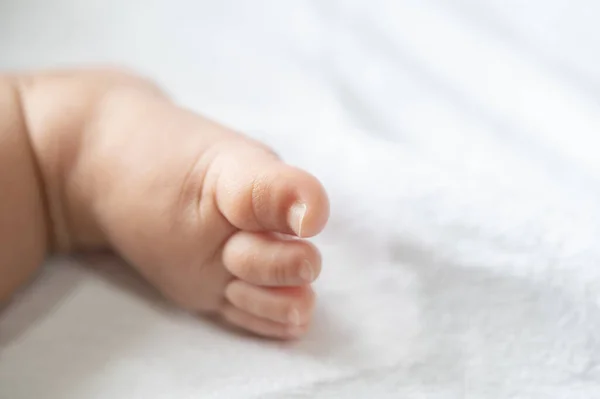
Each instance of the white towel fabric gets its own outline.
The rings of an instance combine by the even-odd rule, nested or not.
[[[303,342],[284,344],[244,337],[176,312],[118,266],[101,259],[53,261],[32,288],[0,316],[0,397],[13,398],[309,398],[600,398],[600,101],[600,3],[590,0],[491,0],[417,1],[373,0],[265,1],[19,0],[0,3],[0,67],[8,68],[52,66],[86,62],[118,62],[139,69],[163,83],[182,103],[265,140],[290,161],[307,168],[322,179],[332,196],[332,224],[318,240],[324,252],[324,272],[317,285],[320,301],[314,328]]]

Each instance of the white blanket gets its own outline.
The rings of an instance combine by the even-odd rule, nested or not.
[[[293,344],[274,343],[240,335],[176,312],[118,266],[100,259],[54,261],[18,302],[0,314],[0,398],[109,398],[113,399],[204,398],[593,398],[600,397],[600,109],[600,3],[592,0],[464,0],[442,1],[356,0],[270,1],[16,0],[0,2],[0,68],[27,68],[97,62],[116,62],[134,67],[159,80],[180,102],[267,141],[291,162],[307,168],[321,178],[331,194],[333,216],[327,232],[317,239],[324,253],[324,272],[318,283],[319,306],[313,330],[304,340]]]

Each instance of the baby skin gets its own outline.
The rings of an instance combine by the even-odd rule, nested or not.
[[[49,254],[110,249],[129,263],[168,299],[190,312],[216,315],[236,326],[262,336],[284,339],[300,337],[308,328],[315,301],[311,285],[320,273],[321,259],[318,251],[307,239],[323,230],[329,215],[329,203],[323,187],[314,176],[284,163],[266,146],[173,104],[156,86],[135,75],[116,70],[82,70],[0,76],[0,302],[7,302],[34,274]]]

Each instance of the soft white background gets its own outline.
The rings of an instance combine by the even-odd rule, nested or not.
[[[7,0],[0,2],[0,69],[14,69],[114,62],[137,69],[159,81],[180,102],[270,143],[287,159],[316,173],[332,195],[332,224],[320,239],[326,263],[318,288],[320,303],[314,328],[304,341],[294,344],[273,343],[242,336],[176,312],[118,265],[100,259],[54,261],[30,290],[0,316],[0,397],[12,398],[306,398],[600,398],[600,138],[600,3],[591,0],[319,1],[275,1]]]

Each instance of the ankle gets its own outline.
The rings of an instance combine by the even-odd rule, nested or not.
[[[0,302],[7,301],[18,288],[29,280],[43,262],[49,245],[49,233],[47,215],[40,175],[27,133],[27,123],[24,115],[19,91],[13,79],[0,76],[0,108],[4,112],[0,121],[0,292]]]
[[[103,190],[98,184],[97,173],[98,166],[93,154],[94,136],[97,132],[93,131],[107,98],[124,87],[143,87],[159,92],[151,84],[133,74],[115,69],[97,69],[20,76],[17,81],[21,95],[29,138],[39,168],[47,205],[49,224],[49,249],[54,252],[68,252],[77,250],[103,248],[106,242],[94,211],[94,203]]]

